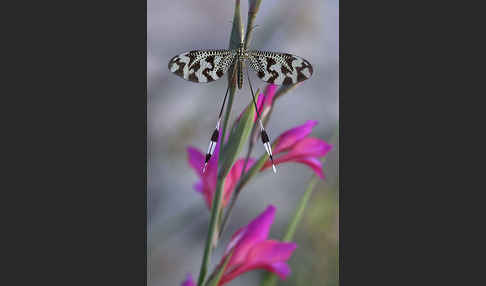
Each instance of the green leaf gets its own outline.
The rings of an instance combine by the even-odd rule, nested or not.
[[[218,236],[216,235],[217,227],[217,221],[219,220],[221,208],[221,204],[223,192],[222,192],[224,181],[224,176],[222,177],[218,177],[216,191],[213,197],[213,205],[211,210],[211,214],[202,261],[197,284],[199,286],[203,285],[203,283],[206,277],[206,273],[210,263],[214,238]],[[243,29],[241,21],[240,8],[240,0],[236,0],[234,13],[233,26],[230,39],[230,48],[239,44],[243,33]],[[230,87],[230,93],[221,132],[222,138],[225,138],[225,134],[235,92],[235,81],[231,82],[231,78],[232,72],[228,72],[228,83]],[[223,143],[220,147],[220,154],[224,152]],[[220,156],[218,164],[220,166],[222,161],[224,158]],[[234,43],[237,38],[237,43]]]
[[[288,226],[287,231],[282,240],[284,242],[288,242],[292,241],[298,225],[300,223],[309,200],[314,189],[319,180],[319,178],[314,174],[311,179],[308,185],[306,190],[302,196],[296,209],[294,216]]]
[[[319,182],[320,178],[313,174],[304,193],[301,198],[295,210],[294,216],[289,223],[287,230],[285,234],[282,239],[282,242],[290,242],[292,241],[298,225],[302,219],[306,208],[312,194],[317,183]],[[262,280],[261,286],[275,286],[277,283],[277,276],[271,272],[266,272]],[[326,160],[326,156],[320,161],[324,164]]]
[[[217,219],[221,210],[222,195],[223,193],[222,191],[224,182],[224,178],[218,179],[216,191],[213,197],[213,205],[211,210],[211,214],[207,236],[205,246],[202,263],[197,285],[199,286],[203,285],[208,267],[209,267],[212,250],[213,246],[214,238],[216,234],[217,227],[216,226]]]
[[[245,111],[242,115],[238,122],[234,124],[228,139],[228,143],[225,147],[222,153],[223,159],[224,157],[224,162],[220,170],[225,173],[220,176],[225,177],[236,160],[238,155],[242,149],[250,134],[254,122],[253,121],[255,114],[255,108],[253,102],[250,102]]]
[[[233,251],[231,251],[227,256],[225,260],[223,265],[219,268],[219,270],[217,269],[218,272],[217,273],[214,277],[215,278],[210,278],[206,284],[206,286],[217,286],[223,275],[225,269],[230,260],[233,253]]]

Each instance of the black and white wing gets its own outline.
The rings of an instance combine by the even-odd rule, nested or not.
[[[249,66],[255,70],[259,78],[266,82],[281,85],[288,85],[303,81],[311,77],[313,70],[312,65],[306,60],[300,57],[291,54],[261,51],[248,51],[248,58]]]
[[[235,50],[195,50],[178,55],[172,58],[169,62],[168,67],[171,72],[187,80],[195,82],[204,83],[211,82],[221,78],[227,71],[233,62],[236,55],[237,54]]]

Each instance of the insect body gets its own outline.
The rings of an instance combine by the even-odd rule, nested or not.
[[[243,40],[237,49],[225,50],[196,50],[180,54],[172,58],[169,62],[168,67],[171,72],[185,79],[193,82],[204,83],[211,82],[220,79],[232,66],[234,72],[238,79],[238,88],[241,89],[243,85],[243,71],[245,63],[256,72],[258,77],[266,82],[278,85],[288,85],[297,83],[305,80],[311,77],[313,70],[312,65],[306,60],[302,58],[291,54],[263,51],[251,50],[246,50]],[[206,155],[203,173],[214,151],[219,136],[219,131],[222,113],[229,87],[228,88],[219,115],[215,130],[212,134],[211,139]],[[259,122],[262,142],[272,162],[273,171],[276,172],[269,138],[258,115],[259,113],[251,85],[249,81],[252,93],[253,101]]]

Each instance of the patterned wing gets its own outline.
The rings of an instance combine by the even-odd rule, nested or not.
[[[256,71],[259,78],[266,82],[281,85],[288,85],[303,81],[311,77],[313,69],[310,63],[306,60],[300,57],[291,54],[261,51],[248,51],[248,58],[249,66],[253,68]]]
[[[172,58],[169,62],[168,67],[171,72],[187,80],[195,82],[204,83],[211,82],[221,78],[227,71],[233,62],[236,55],[236,50],[195,50],[178,55]]]

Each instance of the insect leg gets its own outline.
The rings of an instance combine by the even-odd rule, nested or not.
[[[207,153],[206,153],[204,165],[202,171],[204,173],[207,167],[207,165],[211,157],[214,153],[215,149],[219,136],[219,132],[222,115],[225,104],[229,89],[231,85],[228,85],[220,111],[217,122],[216,127],[211,136],[210,142],[209,144]],[[234,79],[235,71],[233,74],[233,81]]]
[[[252,96],[253,103],[254,103],[257,116],[257,120],[259,121],[261,136],[262,142],[264,145],[264,147],[269,156],[272,163],[272,168],[274,173],[276,173],[276,168],[273,159],[272,151],[271,146],[269,142],[270,140],[261,120],[256,102],[249,75],[248,68],[247,70],[247,75],[250,88]]]

